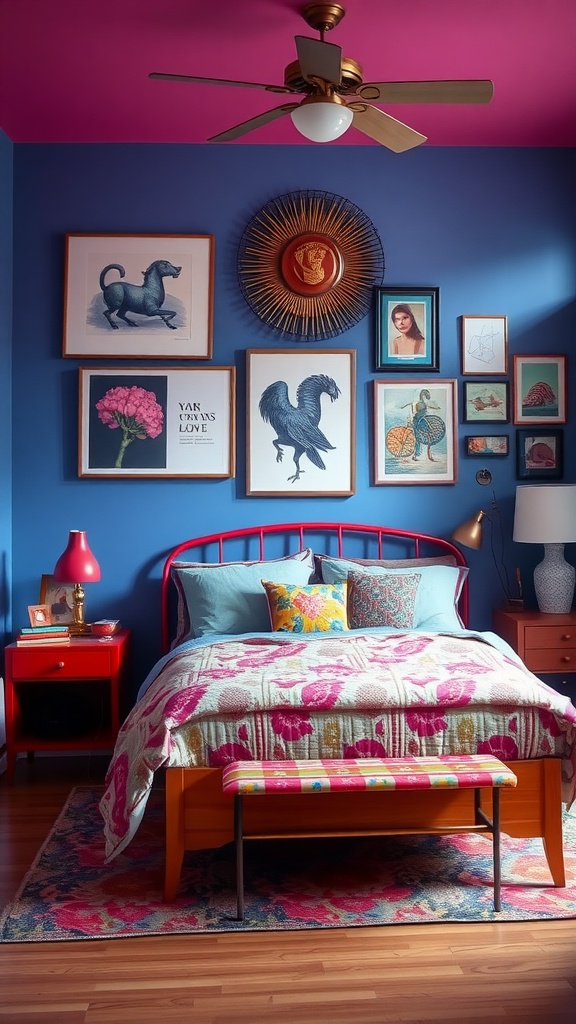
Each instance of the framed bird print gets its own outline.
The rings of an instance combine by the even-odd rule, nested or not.
[[[432,380],[421,379],[406,383],[392,383],[386,380],[374,381],[375,484],[451,484],[457,481],[457,440],[455,434],[457,419],[457,397],[455,380]]]
[[[247,467],[246,488],[248,496],[349,496],[355,493],[355,349],[305,350],[300,349],[266,350],[247,350]]]

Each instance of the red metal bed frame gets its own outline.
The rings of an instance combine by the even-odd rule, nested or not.
[[[194,561],[214,564],[227,560],[227,551],[236,544],[233,561],[259,560],[279,556],[277,551],[270,555],[267,541],[283,536],[292,547],[281,554],[295,553],[294,545],[337,557],[345,557],[346,540],[367,545],[363,554],[349,553],[347,557],[394,558],[452,556],[457,565],[467,565],[461,551],[447,540],[407,530],[358,524],[310,522],[259,526],[211,534],[184,541],[171,551],[164,564],[161,587],[163,652],[169,651],[175,588],[170,580],[172,563],[188,559],[195,550]],[[164,895],[167,902],[175,898],[185,851],[219,847],[233,840],[233,800],[222,792],[222,768],[166,768],[166,853]],[[565,886],[562,826],[561,765],[557,758],[510,762],[518,781],[517,788],[502,793],[501,826],[504,833],[518,838],[541,837],[554,885]],[[317,834],[350,834],[371,829],[383,833],[382,802],[359,798],[360,794],[336,793],[320,802],[301,800],[284,795],[281,802],[270,796],[262,796],[250,807],[249,831],[271,833],[275,828],[284,838],[308,828]],[[415,820],[428,825],[431,831],[437,831],[444,823],[467,819],[466,792],[454,791],[441,793],[406,792],[388,795],[386,825],[396,831],[412,826]],[[458,609],[464,625],[468,625],[468,580],[464,581]],[[238,542],[244,542],[244,551],[238,555]]]
[[[196,558],[197,561],[211,561],[219,563],[225,561],[225,549],[235,541],[256,539],[258,549],[256,555],[251,554],[249,558],[262,560],[266,558],[266,539],[279,535],[292,539],[301,549],[312,544],[308,541],[313,535],[334,538],[337,550],[329,552],[335,557],[343,557],[345,540],[353,537],[370,547],[371,557],[382,559],[387,555],[388,545],[397,550],[402,542],[405,550],[400,554],[391,551],[390,558],[449,556],[453,557],[457,565],[466,566],[466,561],[460,550],[445,539],[406,530],[378,526],[324,522],[301,523],[265,525],[212,534],[182,542],[168,555],[163,568],[161,597],[162,611],[162,649],[164,654],[169,650],[172,636],[171,625],[171,569],[174,562],[178,562],[191,549],[199,549],[202,553],[215,548],[216,558]],[[464,581],[458,607],[463,624],[468,625],[469,611],[468,581]]]

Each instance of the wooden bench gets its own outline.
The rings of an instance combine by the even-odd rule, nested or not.
[[[223,792],[234,796],[234,835],[236,862],[237,920],[244,921],[244,869],[243,840],[324,837],[354,835],[432,834],[450,834],[464,832],[492,833],[493,852],[494,909],[501,910],[500,825],[500,787],[516,787],[517,776],[497,758],[480,755],[447,755],[434,757],[373,758],[342,760],[313,760],[232,762],[224,768],[222,778]],[[404,828],[385,828],[358,832],[313,830],[282,832],[248,832],[244,830],[243,798],[268,794],[297,793],[308,796],[348,791],[360,791],[378,794],[402,790],[433,790],[470,789],[473,793],[468,824],[434,826],[414,824]],[[492,817],[488,816],[481,806],[481,789],[492,789]]]

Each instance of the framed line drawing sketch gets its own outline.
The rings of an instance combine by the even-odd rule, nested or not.
[[[516,435],[517,479],[563,479],[563,431],[559,429],[537,428],[532,430],[526,429],[517,430]]]
[[[98,478],[231,478],[235,471],[235,367],[134,368],[80,368],[79,419],[79,476]]]
[[[502,434],[495,434],[493,435],[468,435],[464,438],[466,455],[472,457],[481,457],[508,456],[509,452],[509,439],[508,435]]]
[[[491,423],[508,423],[510,418],[509,403],[509,382],[480,382],[464,381],[463,388],[463,423],[470,423],[486,422]]]
[[[500,316],[463,315],[462,320],[462,375],[506,375],[508,363],[507,317]]]
[[[438,345],[439,287],[423,288],[415,287],[391,288],[377,287],[375,291],[375,317],[376,337],[375,370],[407,372],[437,371],[439,367]]]
[[[45,605],[49,608],[51,624],[71,624],[74,620],[74,602],[73,598],[74,588],[74,583],[62,583],[56,582],[52,574],[43,574],[41,578],[39,596],[39,605]]]
[[[141,235],[67,234],[65,241],[65,275],[63,356],[77,358],[170,359],[209,359],[212,355],[214,252],[214,237],[209,235]]]
[[[374,422],[375,484],[453,484],[457,478],[457,393],[455,380],[420,380],[407,383],[392,383],[386,380],[374,381]]]
[[[538,356],[515,355],[513,364],[514,372],[514,416],[513,420],[515,424],[564,424],[566,420],[566,379],[567,357],[562,355]]]
[[[349,496],[355,493],[355,349],[305,349],[269,350],[247,350],[247,458],[246,491],[249,496]]]

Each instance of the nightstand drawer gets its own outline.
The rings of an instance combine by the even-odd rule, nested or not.
[[[526,649],[553,649],[563,647],[571,648],[576,650],[576,627],[566,624],[563,625],[537,626],[527,626],[524,631],[525,645]]]
[[[525,663],[530,670],[536,673],[540,672],[551,673],[576,672],[576,647],[560,647],[555,650],[548,648],[526,650],[525,659]]]
[[[32,651],[22,650],[12,654],[12,679],[17,680],[37,680],[48,679],[52,681],[56,678],[67,679],[108,678],[111,672],[111,652],[104,646],[100,649],[87,651],[79,647],[74,648],[63,645],[50,650],[45,649]]]

